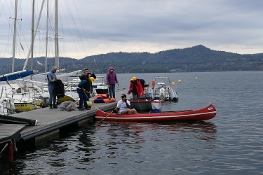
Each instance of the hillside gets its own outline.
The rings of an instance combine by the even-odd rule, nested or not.
[[[150,53],[146,52],[140,53],[127,53],[123,52],[103,54],[86,57],[79,60],[72,58],[60,58],[60,68],[66,69],[67,72],[85,68],[86,67],[98,73],[106,73],[109,66],[113,66],[116,72],[132,73],[134,72],[138,73],[143,72],[143,73],[166,72],[175,72],[212,71],[263,71],[263,53],[257,54],[240,54],[213,50],[201,45],[200,45],[189,48],[168,50],[155,53]],[[0,74],[11,72],[11,65],[12,59],[8,58],[0,58]],[[37,65],[36,60],[44,64],[45,57],[41,57],[39,58],[34,58],[33,67],[41,72],[44,72],[44,66]],[[21,70],[23,66],[25,59],[15,59],[15,70]],[[54,58],[48,58],[48,66],[52,67],[54,63]]]

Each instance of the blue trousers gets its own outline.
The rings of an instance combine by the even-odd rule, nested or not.
[[[80,100],[79,101],[79,108],[78,106],[79,109],[83,108],[83,104],[84,106],[84,108],[88,108],[87,101],[89,100],[88,95],[86,95],[84,91],[80,88],[77,88],[77,92],[79,95]]]
[[[109,91],[109,97],[111,98],[115,98],[115,84],[110,84]]]
[[[50,96],[49,100],[49,104],[51,105],[54,104],[52,105],[56,104],[56,98],[55,85],[53,84],[48,84],[48,89]]]

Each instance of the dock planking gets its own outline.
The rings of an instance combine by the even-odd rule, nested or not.
[[[11,116],[15,118],[24,120],[25,119],[33,120],[37,120],[37,125],[27,124],[0,124],[0,144],[4,144],[12,140],[16,142],[20,142],[27,143],[28,140],[32,145],[32,143],[37,144],[36,142],[47,141],[54,137],[54,135],[59,135],[61,131],[66,131],[73,126],[76,127],[80,127],[80,126],[95,122],[95,118],[94,117],[97,110],[100,109],[106,111],[113,110],[116,106],[117,102],[120,98],[121,94],[125,93],[124,90],[120,90],[116,89],[116,102],[108,103],[93,103],[93,104],[90,110],[78,111],[61,111],[57,109],[43,108],[35,110],[13,114]],[[90,101],[91,101],[95,98],[91,98]]]
[[[1,124],[0,122],[0,144],[7,142],[12,140],[13,138],[18,137],[19,133],[27,126],[24,124]]]
[[[20,132],[20,141],[34,140],[35,143],[43,140],[47,140],[52,137],[52,133],[59,133],[62,128],[77,124],[79,126],[85,123],[94,122],[94,117],[97,110],[100,109],[106,111],[111,110],[115,108],[118,100],[123,92],[124,91],[116,92],[116,102],[110,103],[93,103],[93,104],[90,110],[78,111],[61,111],[57,109],[43,108],[35,110],[24,112],[18,113],[11,115],[14,117],[29,119],[38,121],[38,124],[34,126],[27,126],[23,128]],[[91,102],[94,99],[90,99]],[[2,130],[0,127],[0,133]]]
[[[98,104],[94,104],[91,108],[90,110],[78,111],[79,110],[67,112],[68,111],[61,111],[57,109],[53,109],[45,108],[19,113],[12,115],[15,117],[31,119],[36,120],[38,121],[38,125],[34,126],[29,126],[20,132],[21,136],[21,139],[25,141],[47,133],[55,131],[72,124],[80,122],[84,120],[88,120],[93,123],[93,118],[95,114],[98,109],[106,110],[110,110],[116,106],[116,102],[113,103],[112,103],[104,104],[105,103]]]

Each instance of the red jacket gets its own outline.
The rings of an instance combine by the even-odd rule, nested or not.
[[[136,85],[136,90],[138,97],[140,97],[144,95],[144,91],[139,79],[137,79],[136,81],[137,87]],[[129,91],[130,89],[133,93],[132,89],[133,91],[133,83],[134,82],[130,81]]]

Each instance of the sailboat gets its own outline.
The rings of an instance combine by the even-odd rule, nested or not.
[[[9,98],[13,99],[14,105],[16,109],[16,111],[26,111],[35,109],[35,105],[29,100],[30,94],[28,88],[22,83],[17,82],[13,83],[9,81],[18,80],[22,78],[33,74],[33,71],[29,71],[23,70],[25,71],[19,71],[7,74],[0,76],[0,81],[6,81],[8,85],[2,86],[2,94],[5,94],[5,98]]]
[[[15,50],[16,32],[16,26],[17,12],[17,8],[18,0],[16,0],[15,3],[15,16],[14,20],[13,43],[13,52],[12,69],[12,73],[9,75],[5,75],[1,77],[0,76],[0,81],[7,81],[8,83],[8,79],[13,80],[20,76],[20,77],[28,75],[27,74],[27,72],[23,72],[25,71],[18,73],[19,74],[14,73],[14,68]],[[16,110],[13,99],[12,97],[4,96],[4,86],[1,87],[0,102],[0,114],[3,115],[8,115],[12,114],[16,112]]]
[[[2,85],[1,88],[2,89],[1,94],[1,99],[4,98],[3,102],[13,102],[13,104],[6,105],[10,107],[15,107],[15,111],[19,112],[32,110],[44,106],[44,104],[43,100],[48,101],[44,96],[43,98],[43,92],[39,87],[32,84],[32,82],[25,81],[23,78],[28,76],[32,76],[35,72],[32,70],[27,70],[23,69],[22,71],[14,71],[14,67],[15,63],[14,64],[15,56],[16,34],[17,7],[18,1],[19,0],[15,0],[15,15],[14,20],[13,41],[13,55],[12,68],[11,73],[0,76],[0,81],[6,81],[8,85]],[[4,103],[3,106],[2,104],[3,108],[2,110],[4,115],[12,113],[13,112],[7,112],[4,108]],[[6,99],[10,98],[13,100],[8,100]],[[33,44],[33,38],[32,40],[32,44]],[[32,45],[31,47],[32,50]],[[6,110],[9,111],[11,110]]]
[[[54,16],[55,22],[55,28],[54,37],[55,45],[54,43],[55,49],[54,47],[55,57],[55,62],[54,66],[58,68],[57,73],[57,78],[63,80],[67,79],[66,80],[66,87],[68,87],[68,82],[71,76],[72,77],[79,76],[82,74],[82,70],[79,70],[68,73],[62,73],[63,71],[64,70],[60,68],[59,61],[59,54],[58,29],[58,0],[56,0],[54,1],[55,9],[55,18]],[[49,3],[47,0],[47,8],[46,35],[46,45],[45,64],[45,73],[41,75],[45,75],[49,72],[47,72],[47,60],[48,56],[47,52],[48,48],[48,41],[49,35],[48,37],[49,10]],[[46,82],[41,82],[37,81],[27,80],[27,81],[32,83],[33,84],[37,84],[37,86],[41,86],[44,92],[48,93],[48,89],[47,84]],[[71,98],[66,98],[71,100],[75,99],[76,95],[78,97],[77,93],[74,92],[69,94]],[[24,69],[26,69],[29,58],[29,53],[28,56],[24,64],[23,70]],[[38,22],[40,21],[41,13],[43,8],[43,4],[45,0],[43,0],[43,1],[40,14],[39,17]],[[31,55],[31,59],[33,59],[32,53],[33,51],[33,45],[31,45],[31,49],[30,51]],[[36,32],[35,32],[32,34],[33,38],[32,43],[34,43],[34,39],[36,35]],[[36,26],[36,27],[35,31],[37,31],[37,30],[39,23]],[[32,68],[32,64],[31,63],[31,68]],[[74,97],[74,98],[72,97],[73,95]],[[33,61],[30,62],[32,63]]]

